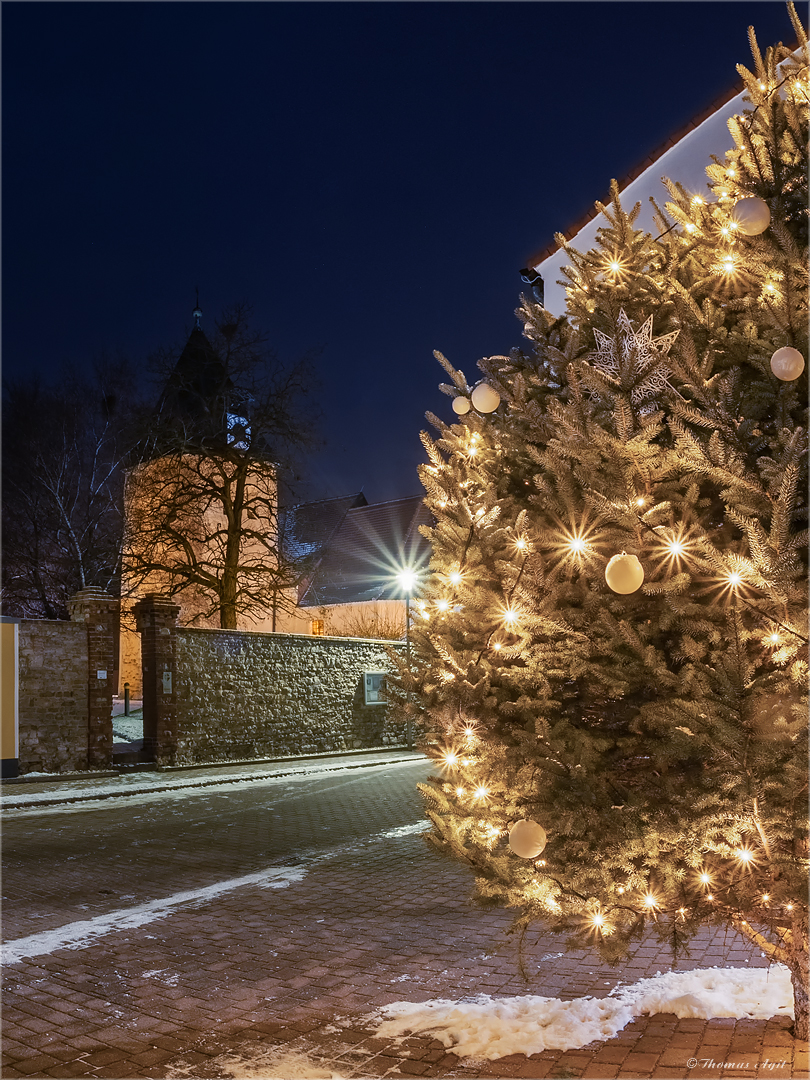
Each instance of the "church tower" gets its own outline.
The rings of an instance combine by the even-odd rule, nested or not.
[[[192,317],[196,320],[183,350],[168,377],[155,410],[155,422],[150,440],[142,449],[140,462],[127,473],[124,503],[124,548],[122,579],[120,665],[122,682],[129,682],[132,697],[139,698],[141,683],[140,639],[134,628],[133,604],[149,592],[171,597],[180,608],[179,625],[199,627],[245,629],[264,621],[265,611],[249,620],[239,615],[239,590],[254,578],[273,574],[277,544],[277,490],[275,470],[270,462],[250,453],[251,428],[247,405],[241,401],[227,368],[200,325],[202,310],[196,305]]]

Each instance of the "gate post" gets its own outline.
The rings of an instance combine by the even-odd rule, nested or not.
[[[114,657],[114,637],[116,630],[117,600],[100,588],[90,587],[81,590],[67,601],[71,620],[86,625],[88,648],[88,714],[87,763],[89,768],[110,768],[112,764],[113,731],[112,726],[112,681]]]
[[[159,764],[174,764],[177,746],[175,664],[176,619],[181,608],[157,593],[150,593],[134,605],[137,627],[141,635],[143,687],[144,750],[147,757]]]

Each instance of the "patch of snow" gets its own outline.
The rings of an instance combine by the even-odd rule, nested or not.
[[[345,1074],[335,1072],[327,1065],[320,1065],[303,1054],[289,1053],[274,1053],[270,1051],[261,1051],[249,1057],[244,1055],[226,1054],[213,1059],[210,1063],[217,1066],[222,1076],[236,1080],[308,1080],[347,1080]],[[198,1069],[195,1065],[178,1064],[167,1068],[165,1075],[170,1080],[181,1080],[198,1076]]]
[[[428,823],[424,820],[412,824],[404,826],[385,832],[376,835],[380,838],[396,838],[426,831]]]
[[[143,718],[142,714],[138,716],[126,716],[122,715],[113,716],[112,722],[113,736],[123,741],[132,742],[143,739]]]
[[[86,947],[108,933],[142,926],[164,917],[185,906],[202,904],[223,894],[245,886],[258,886],[264,888],[285,888],[303,878],[307,871],[300,867],[274,867],[267,870],[231,879],[198,889],[182,891],[165,898],[118,910],[87,920],[80,920],[61,927],[5,943],[2,947],[2,962],[7,965],[26,958],[49,954],[59,949],[78,949]]]
[[[636,1016],[670,1011],[680,1017],[729,1017],[767,1019],[777,1015],[792,1015],[793,992],[788,968],[777,964],[768,969],[716,968],[682,972],[671,972],[618,988],[605,998],[584,997],[571,1001],[535,996],[495,998],[485,994],[458,1000],[435,999],[419,1003],[396,1002],[384,1007],[373,1018],[388,1017],[377,1025],[376,1035],[383,1037],[403,1037],[408,1033],[428,1033],[460,1057],[475,1056],[490,1060],[517,1053],[532,1055],[547,1049],[569,1050],[612,1038]]]

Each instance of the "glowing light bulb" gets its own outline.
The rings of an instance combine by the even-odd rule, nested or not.
[[[712,894],[708,894],[707,896],[707,900],[711,901],[715,899],[714,898]]]
[[[736,571],[731,571],[728,576],[728,581],[729,585],[733,588],[737,588],[741,584],[743,580],[741,575]]]
[[[753,861],[754,857],[753,852],[749,849],[745,848],[741,848],[734,853],[736,858],[741,862],[746,865]]]
[[[527,544],[526,540],[522,538],[518,538],[515,542],[515,546],[522,551],[527,548]]]
[[[586,547],[585,541],[580,537],[573,537],[568,541],[568,545],[571,550],[576,553],[582,553]]]
[[[771,899],[770,898],[769,894],[763,894],[762,898],[763,902],[767,902]]]
[[[612,260],[609,264],[609,268],[615,273],[621,269],[621,265],[617,260]]]
[[[773,647],[780,645],[782,641],[780,634],[778,632],[774,632],[766,638],[766,642]]]
[[[447,611],[450,605],[448,600],[444,599],[436,600],[436,606],[439,611]]]
[[[794,905],[792,904],[787,904],[786,906],[786,910],[788,911],[792,911],[794,909]]]
[[[639,507],[644,507],[646,504],[646,499],[642,497],[640,497],[636,499],[636,506]]]
[[[446,765],[452,767],[457,763],[458,759],[457,755],[453,752],[449,752],[444,755],[443,760]]]
[[[475,729],[469,725],[464,728],[464,734],[467,741],[472,741],[476,739]]]
[[[478,452],[478,448],[474,445],[473,445],[468,448],[468,456],[472,457],[476,456]]]
[[[649,910],[657,906],[657,899],[653,894],[649,893],[644,897],[644,904]]]
[[[619,894],[623,894],[625,892],[625,888],[623,886],[619,886],[617,890]]]
[[[727,256],[723,261],[723,266],[724,272],[732,272],[735,268],[735,261],[732,256]]]
[[[600,913],[596,913],[591,916],[591,922],[593,926],[599,928],[603,926],[604,922],[604,916]]]
[[[759,88],[761,91],[765,91],[767,89],[766,84],[762,83],[759,83]]]
[[[462,581],[462,576],[459,571],[454,571],[450,573],[449,579],[452,584],[458,584]]]
[[[701,883],[705,884],[709,884],[711,881],[710,875],[704,872],[700,874],[700,879]]]
[[[457,787],[456,789],[456,793],[457,797],[462,797],[465,793],[465,789],[462,787]]]
[[[703,199],[699,196],[694,196],[692,199],[692,204],[695,205],[703,205]]]
[[[723,227],[720,231],[723,236],[727,236],[731,233],[729,227]]]
[[[480,785],[475,789],[473,794],[476,799],[485,800],[489,795],[489,789],[482,785]]]
[[[504,623],[508,626],[514,626],[517,622],[520,614],[515,610],[511,608],[507,608],[504,612],[502,618]]]
[[[672,557],[679,557],[685,552],[685,545],[678,539],[671,539],[666,545],[667,550]]]
[[[492,648],[496,651],[500,651],[502,647],[502,643],[498,642],[494,642]]]
[[[727,171],[727,175],[732,178],[736,177],[736,173],[734,169],[728,169]]]
[[[688,223],[685,227],[687,232],[692,233],[696,232],[696,225],[692,224],[693,223]]]

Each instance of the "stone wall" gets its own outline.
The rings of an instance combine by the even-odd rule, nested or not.
[[[294,755],[408,743],[406,724],[393,722],[386,704],[365,705],[363,672],[391,670],[390,650],[403,650],[401,643],[301,635],[176,628],[173,754],[175,764]]]
[[[88,769],[88,636],[85,626],[72,622],[41,620],[22,620],[19,625],[19,772],[65,772]]]

